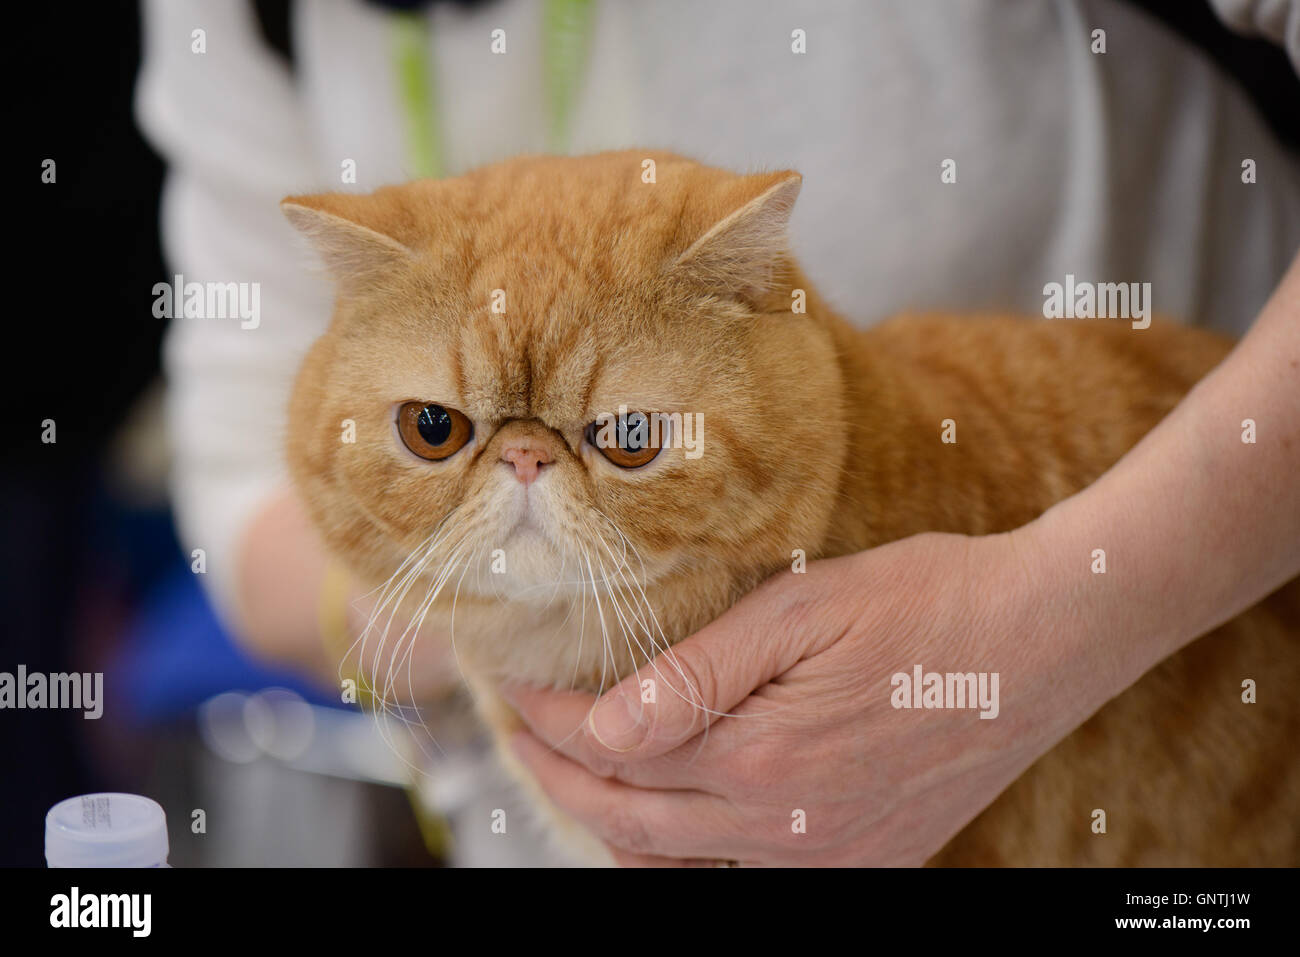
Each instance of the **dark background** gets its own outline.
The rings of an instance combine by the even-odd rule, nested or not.
[[[103,459],[109,442],[143,388],[158,375],[163,322],[151,316],[151,286],[166,275],[160,252],[157,213],[163,167],[132,124],[131,100],[140,51],[138,14],[134,3],[19,4],[9,60],[10,134],[4,153],[21,212],[7,243],[9,310],[6,326],[3,456],[0,480],[0,671],[14,672],[19,663],[41,672],[74,671],[69,655],[89,641],[107,641],[144,580],[131,544],[113,540],[114,509],[103,495]],[[43,816],[57,799],[110,786],[88,759],[85,736],[91,724],[76,711],[0,711],[0,864],[43,864]],[[48,158],[58,163],[56,184],[41,183],[41,163]],[[41,443],[41,421],[57,421],[58,443]],[[154,562],[172,557],[156,551]]]

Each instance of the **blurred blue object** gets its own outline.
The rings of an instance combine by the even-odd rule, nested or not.
[[[192,713],[198,705],[214,695],[231,690],[255,691],[270,687],[290,688],[314,704],[341,707],[339,700],[289,670],[268,667],[254,661],[238,647],[217,618],[196,578],[182,561],[145,593],[136,617],[129,628],[120,654],[114,663],[108,686],[124,693],[118,705],[135,723],[163,722]]]

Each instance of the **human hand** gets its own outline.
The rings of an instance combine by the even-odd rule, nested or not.
[[[532,730],[517,733],[510,744],[557,805],[603,840],[623,865],[675,865],[724,861],[769,865],[919,865],[929,858],[1040,756],[1109,697],[1103,676],[1065,686],[1053,678],[1080,644],[1054,622],[1039,598],[1044,586],[1032,536],[1013,533],[979,538],[927,533],[851,556],[809,564],[806,574],[781,573],[672,651],[676,664],[665,655],[601,697],[512,685],[501,690]],[[917,664],[926,672],[997,672],[1001,707],[996,719],[982,720],[976,710],[911,710],[892,706],[891,675],[912,673]],[[654,702],[642,704],[641,680],[659,682]],[[679,674],[684,674],[709,712],[694,706]]]

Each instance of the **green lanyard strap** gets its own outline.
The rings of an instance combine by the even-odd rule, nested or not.
[[[543,45],[546,96],[548,107],[548,149],[558,153],[568,151],[571,117],[579,89],[585,73],[594,0],[545,0]]]
[[[409,163],[415,176],[423,178],[445,176],[444,146],[427,16],[417,13],[402,13],[395,15],[393,41],[397,88],[404,118]],[[586,69],[594,0],[545,0],[543,15],[543,59],[545,100],[548,114],[547,143],[550,152],[567,152],[574,106]]]

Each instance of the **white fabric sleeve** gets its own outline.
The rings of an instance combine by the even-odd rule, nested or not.
[[[309,128],[286,68],[262,40],[249,4],[148,0],[144,5],[144,55],[134,103],[140,127],[169,165],[162,201],[162,240],[169,266],[187,282],[256,283],[261,297],[257,327],[242,328],[240,319],[182,318],[177,307],[165,338],[163,363],[167,382],[166,411],[173,456],[172,497],[181,545],[187,555],[200,548],[206,552],[205,588],[222,618],[230,620],[237,581],[234,563],[241,535],[254,512],[285,479],[283,456],[284,414],[291,382],[303,354],[328,321],[331,291],[312,267],[312,257],[280,214],[277,202],[288,193],[309,191],[322,180],[312,168]],[[203,30],[206,52],[194,52],[195,30]]]
[[[1295,70],[1300,74],[1300,0],[1208,0],[1221,21],[1235,31],[1247,36],[1260,36],[1284,47]]]

